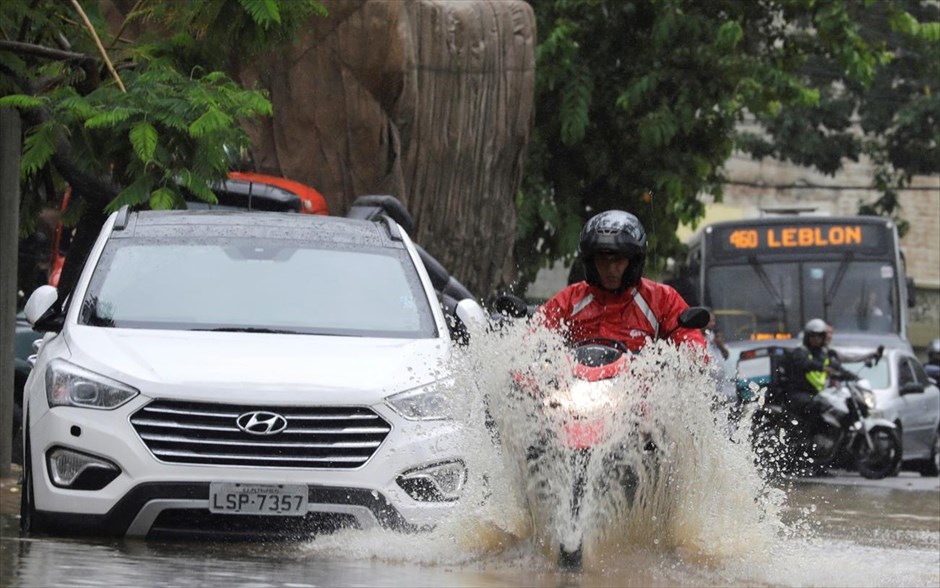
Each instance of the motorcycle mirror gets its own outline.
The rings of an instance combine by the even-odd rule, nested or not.
[[[524,300],[517,296],[509,294],[500,295],[495,301],[494,306],[495,312],[514,318],[523,318],[528,316],[528,306]]]
[[[689,307],[680,314],[678,321],[679,326],[683,328],[694,329],[701,329],[706,327],[710,321],[711,317],[710,311],[703,307]]]

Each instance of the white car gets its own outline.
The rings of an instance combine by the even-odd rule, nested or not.
[[[873,365],[860,362],[844,363],[843,367],[869,382],[875,398],[872,416],[889,420],[897,425],[901,433],[904,468],[915,470],[926,476],[937,476],[940,472],[940,390],[928,377],[922,365],[912,352],[905,349],[887,349],[880,361]],[[871,347],[836,347],[837,352],[846,356],[859,356],[871,351]]]
[[[342,527],[429,528],[459,507],[468,474],[461,438],[460,403],[441,368],[455,345],[430,280],[412,242],[397,223],[383,218],[378,222],[309,215],[207,211],[129,212],[125,207],[108,218],[73,291],[61,305],[52,286],[40,287],[27,302],[27,318],[46,334],[25,389],[25,452],[21,526],[25,532],[71,532],[148,537],[225,534],[258,537],[294,537]],[[456,311],[465,320],[485,320],[476,301],[463,300]]]

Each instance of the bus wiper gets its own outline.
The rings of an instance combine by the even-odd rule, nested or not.
[[[217,328],[203,328],[189,329],[195,331],[220,332],[260,333],[267,334],[305,334],[298,331],[281,329],[277,329],[257,327],[221,327]]]
[[[824,291],[824,319],[828,321],[828,310],[832,303],[834,296],[840,285],[847,271],[850,262],[853,261],[854,253],[849,251],[842,260],[837,270],[836,275],[830,287]]]
[[[762,265],[757,259],[755,255],[750,255],[747,260],[759,278],[762,284],[771,295],[774,300],[776,308],[780,311],[783,325],[787,325],[787,317],[786,306],[780,294],[772,283]]]

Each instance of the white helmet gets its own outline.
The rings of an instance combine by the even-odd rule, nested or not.
[[[811,335],[819,335],[825,338],[828,328],[827,324],[823,319],[815,318],[808,321],[805,325],[803,331],[803,344],[809,347],[809,339]]]
[[[827,331],[828,327],[827,323],[823,320],[818,318],[814,318],[807,322],[804,328],[804,333],[807,334],[811,333],[816,334],[821,334],[825,335]]]

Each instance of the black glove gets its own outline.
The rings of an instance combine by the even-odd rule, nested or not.
[[[839,368],[836,378],[843,381],[855,381],[860,378],[854,373],[845,369]]]

